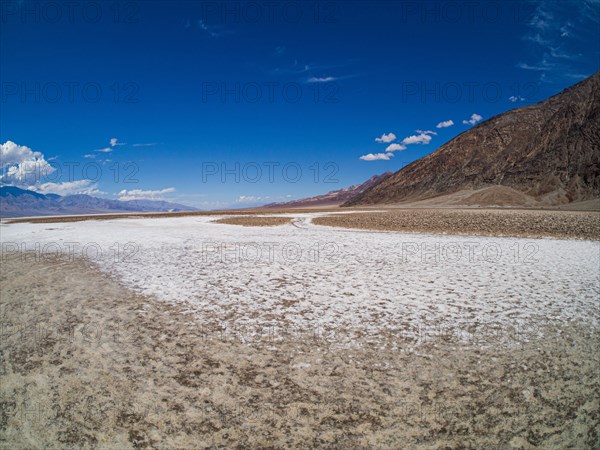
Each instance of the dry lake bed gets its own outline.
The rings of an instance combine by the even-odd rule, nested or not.
[[[455,235],[376,231],[317,225],[326,212],[286,213],[284,219],[225,220],[224,216],[113,219],[52,223],[0,224],[2,245],[0,375],[0,448],[401,448],[405,449],[486,448],[598,448],[600,444],[600,330],[600,244],[599,240]]]

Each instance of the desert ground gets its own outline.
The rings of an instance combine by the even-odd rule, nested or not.
[[[178,212],[166,213],[144,213],[102,214],[91,216],[55,216],[27,217],[2,219],[2,223],[52,223],[141,218],[214,217],[216,221],[223,223],[253,226],[283,225],[293,219],[294,215],[315,214],[314,223],[338,227],[385,231],[418,232],[444,234],[537,237],[551,237],[600,240],[600,204],[596,201],[589,201],[550,209],[528,208],[511,208],[430,206],[422,207],[421,203],[392,206],[355,208],[324,207],[314,208],[258,208],[243,210]]]
[[[352,448],[411,449],[598,448],[600,444],[600,332],[600,265],[599,214],[594,212],[468,211],[459,215],[418,212],[408,218],[406,210],[363,213],[315,210],[228,214],[83,218],[0,224],[2,251],[1,287],[0,448]]]

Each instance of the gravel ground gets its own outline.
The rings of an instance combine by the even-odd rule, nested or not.
[[[451,234],[501,236],[547,237],[600,240],[600,212],[594,212],[543,210],[528,210],[430,209],[392,209],[384,212],[374,212],[355,214],[334,215],[316,218],[312,221],[318,225],[388,231],[417,232]]]

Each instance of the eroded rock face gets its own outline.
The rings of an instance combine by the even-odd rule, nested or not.
[[[600,195],[600,71],[587,79],[540,103],[506,112],[481,123],[453,139],[434,152],[412,163],[378,184],[346,202],[343,206],[405,202],[435,197],[466,189],[478,189],[489,186],[506,186],[527,194],[543,204],[554,205],[591,199]]]

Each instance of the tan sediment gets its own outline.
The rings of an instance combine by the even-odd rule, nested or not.
[[[292,219],[291,217],[284,217],[276,216],[272,217],[254,216],[240,216],[236,217],[229,217],[221,219],[214,221],[216,223],[245,226],[252,227],[275,226],[285,225],[291,223]]]
[[[318,225],[386,231],[416,232],[471,235],[533,237],[546,237],[600,240],[600,212],[541,210],[479,209],[393,209],[383,212],[374,212],[355,214],[334,215],[316,218],[312,221]]]
[[[396,334],[359,342],[352,348],[339,348],[332,337],[310,329],[287,333],[264,333],[262,339],[249,339],[244,332],[223,331],[217,323],[203,328],[198,322],[210,323],[210,317],[197,318],[185,313],[185,306],[171,305],[135,295],[82,261],[36,261],[33,256],[21,255],[3,259],[0,289],[2,307],[0,448],[187,448],[221,447],[230,448],[593,448],[599,441],[598,334],[571,324],[538,324],[526,340],[515,340],[512,346],[495,345],[492,332],[486,346],[461,344],[440,335],[419,345]]]

